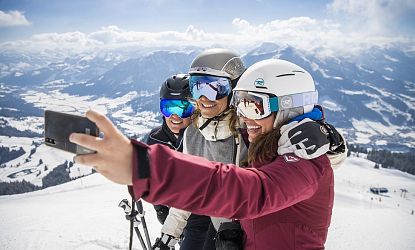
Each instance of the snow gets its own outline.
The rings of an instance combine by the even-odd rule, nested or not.
[[[358,131],[364,133],[369,134],[373,136],[378,135],[384,135],[391,136],[398,133],[399,131],[399,127],[397,126],[388,125],[386,126],[379,122],[376,122],[368,120],[358,120],[353,118],[352,121],[353,127]]]
[[[382,75],[383,78],[388,81],[392,81],[395,79]]]
[[[2,117],[2,119],[7,122],[6,123],[3,127],[7,125],[16,129],[20,131],[28,131],[35,132],[41,134],[43,133],[43,127],[44,119],[41,117],[26,117],[16,118],[18,119],[11,117]],[[14,109],[9,109],[12,110]]]
[[[30,193],[0,197],[0,214],[1,234],[0,245],[5,249],[128,249],[129,223],[124,217],[124,211],[117,206],[121,200],[129,197],[126,187],[111,183],[99,174],[95,174],[61,185]],[[415,215],[410,214],[415,207],[415,176],[410,175],[396,170],[380,169],[373,169],[374,163],[362,158],[350,157],[343,166],[335,170],[335,200],[332,220],[325,249],[375,249],[379,250],[400,249],[414,249],[415,243]],[[158,222],[153,207],[144,201],[145,216],[148,226],[152,243],[159,234],[161,226]],[[371,186],[378,187],[386,187],[390,192],[382,196],[374,195],[368,191]],[[400,192],[401,187],[409,190],[405,198],[401,197]],[[141,249],[136,235],[134,235],[134,243],[135,249]]]
[[[43,138],[34,138],[16,137],[0,136],[0,145],[7,145],[12,150],[18,150],[21,146],[25,152],[22,156],[21,156],[4,164],[4,167],[0,168],[0,181],[4,182],[19,181],[25,180],[38,186],[42,186],[42,178],[44,177],[57,166],[62,164],[66,161],[72,161],[74,155],[61,150],[51,148],[43,144]],[[91,168],[78,164],[74,164],[69,170],[69,174],[71,178],[87,175],[91,173]]]
[[[375,71],[371,70],[369,70],[365,68],[361,65],[358,64],[357,67],[361,70],[371,74],[375,73]]]
[[[388,60],[392,61],[393,62],[399,62],[399,60],[390,56],[385,54],[384,57]]]
[[[343,110],[342,106],[338,104],[335,101],[327,99],[325,101],[324,99],[321,103],[324,108],[334,111],[341,111]]]
[[[310,65],[313,71],[317,72],[321,72],[319,73],[325,78],[331,78],[337,80],[344,80],[344,78],[343,77],[335,76],[331,76],[326,73],[328,71],[325,69],[320,68],[320,66],[314,62],[310,62],[309,60],[310,64]]]

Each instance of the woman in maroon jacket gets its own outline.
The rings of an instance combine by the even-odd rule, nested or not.
[[[243,249],[324,249],[333,206],[333,172],[328,158],[325,154],[310,160],[301,159],[292,154],[282,154],[278,144],[281,131],[292,123],[297,123],[304,128],[303,133],[318,123],[308,121],[311,116],[315,121],[319,114],[314,107],[317,101],[317,94],[313,80],[309,73],[300,67],[287,61],[271,59],[254,64],[242,75],[234,91],[233,104],[247,126],[248,139],[250,143],[248,158],[249,168],[239,168],[234,165],[208,161],[202,158],[173,151],[159,145],[150,146],[134,141],[130,141],[119,132],[106,117],[90,110],[86,115],[99,126],[105,135],[105,139],[97,139],[77,134],[71,135],[71,141],[96,150],[97,154],[76,157],[76,162],[94,166],[98,172],[117,183],[133,185],[136,197],[141,197],[151,203],[161,203],[196,213],[239,220],[244,231]],[[305,140],[297,143],[292,147],[313,150]],[[319,131],[326,135],[331,128],[321,124]],[[288,135],[289,140],[294,141],[295,135]],[[115,157],[113,151],[121,152]],[[320,134],[314,138],[321,138]]]

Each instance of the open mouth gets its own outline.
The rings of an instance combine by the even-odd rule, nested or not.
[[[261,130],[262,126],[256,125],[247,125],[247,128],[248,132],[255,133],[256,133]]]
[[[216,106],[215,102],[214,104],[209,104],[201,103],[201,106],[204,108],[211,108]]]
[[[183,121],[181,120],[171,120],[169,121],[175,125],[179,125],[183,123]]]

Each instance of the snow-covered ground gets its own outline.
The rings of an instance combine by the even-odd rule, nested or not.
[[[128,197],[126,187],[111,183],[97,173],[62,185],[35,192],[18,195],[4,196],[0,197],[0,245],[2,249],[128,249],[129,223],[124,218],[124,211],[117,206],[121,200]],[[415,249],[415,215],[411,215],[411,211],[415,209],[415,177],[395,170],[379,169],[373,169],[374,163],[361,158],[352,157],[339,169],[335,170],[336,191],[334,211],[326,245],[326,249],[375,249],[379,250],[400,249]],[[144,207],[152,241],[158,236],[161,227],[150,204],[145,203]],[[386,187],[390,192],[382,196],[373,195],[367,191],[372,187]],[[135,249],[141,249],[135,234],[134,243]],[[401,197],[401,188],[407,189],[406,198]]]

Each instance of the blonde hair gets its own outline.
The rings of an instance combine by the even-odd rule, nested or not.
[[[229,112],[231,116],[228,123],[229,129],[232,133],[235,136],[239,135],[238,134],[237,130],[239,129],[239,120],[234,109],[231,108],[227,111],[224,112]],[[195,109],[197,110],[192,114],[191,118],[193,125],[195,128],[199,128],[198,125],[198,120],[201,115],[200,111],[199,109]]]
[[[228,127],[229,125],[229,129],[234,136],[238,136],[238,131],[237,131],[240,127],[239,123],[239,119],[237,116],[236,110],[233,108],[229,108],[229,105],[226,110],[221,113],[221,114],[227,112],[231,114],[231,118],[230,116]],[[199,128],[198,125],[198,120],[201,115],[200,109],[199,109],[198,105],[196,105],[196,109],[192,115],[191,118],[193,125],[195,128]],[[191,98],[188,99],[192,101],[192,102],[197,103],[197,102],[195,99]]]

